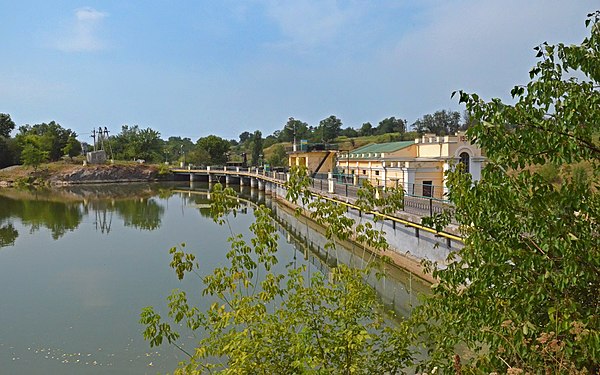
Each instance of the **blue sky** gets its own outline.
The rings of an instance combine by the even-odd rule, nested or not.
[[[411,125],[417,118],[440,109],[463,110],[449,94],[458,88],[481,94],[484,98],[499,97],[506,99],[513,85],[527,83],[529,69],[535,63],[533,47],[544,41],[578,43],[586,36],[585,15],[599,7],[597,1],[511,0],[500,1],[480,0],[419,1],[387,0],[300,0],[142,1],[0,0],[0,112],[10,114],[17,125],[54,121],[77,132],[85,142],[94,127],[105,126],[115,135],[124,124],[157,129],[164,139],[174,135],[196,139],[211,134],[237,139],[240,132],[261,130],[264,136],[282,128],[290,115],[312,125],[334,113],[347,126],[357,128],[368,121],[375,125],[385,117],[405,118]]]

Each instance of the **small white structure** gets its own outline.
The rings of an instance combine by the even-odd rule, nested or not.
[[[107,158],[106,153],[103,149],[99,151],[95,151],[89,152],[86,155],[86,159],[89,164],[102,164],[106,162]]]

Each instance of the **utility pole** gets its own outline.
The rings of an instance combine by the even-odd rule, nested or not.
[[[91,136],[93,139],[94,151],[96,151],[96,132],[95,127],[92,131],[92,135]]]

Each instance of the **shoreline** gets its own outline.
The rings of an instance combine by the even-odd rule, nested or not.
[[[160,165],[134,164],[91,164],[85,165],[59,162],[55,163],[44,164],[35,170],[24,166],[12,166],[0,170],[0,187],[33,186],[63,186],[89,184],[125,183],[142,182],[169,181],[174,179],[174,175],[170,171],[164,172]]]
[[[8,168],[0,170],[0,188],[13,188],[21,186],[50,187],[57,187],[89,185],[97,185],[175,181],[175,175],[171,173],[160,173],[161,167],[156,165],[134,164],[79,165],[69,164],[48,164],[46,169],[34,171],[21,166]],[[365,249],[377,257],[387,256],[395,266],[413,274],[420,279],[431,284],[438,281],[429,273],[425,273],[420,259],[390,247],[389,251],[382,254],[370,248]],[[288,201],[283,197],[277,196],[276,200],[281,204],[295,211],[298,206]],[[17,171],[14,179],[7,179],[4,174]],[[302,216],[312,221],[309,215],[304,212]],[[23,178],[34,181],[22,182]]]

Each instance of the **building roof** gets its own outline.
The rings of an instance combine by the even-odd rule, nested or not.
[[[394,142],[374,144],[370,144],[351,151],[349,152],[352,154],[377,153],[389,153],[397,151],[405,148],[415,144],[415,141],[401,141],[399,142]]]

